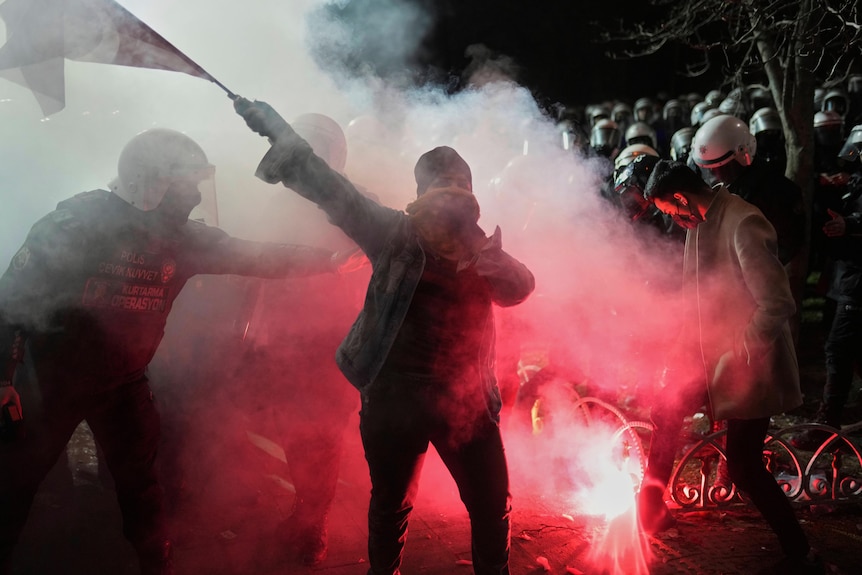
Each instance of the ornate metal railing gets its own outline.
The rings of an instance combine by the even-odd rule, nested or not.
[[[764,457],[768,469],[774,474],[785,493],[794,503],[805,505],[828,502],[857,501],[862,500],[862,454],[851,439],[836,429],[818,424],[804,424],[775,431],[767,436],[764,446]],[[726,429],[707,436],[686,450],[673,472],[669,486],[669,493],[673,502],[683,508],[705,508],[745,503],[737,489],[720,469],[726,462],[724,443]],[[823,440],[810,451],[794,447],[791,439],[810,431],[820,432]]]
[[[862,453],[850,437],[833,428],[817,424],[804,424],[771,431],[764,442],[764,457],[768,471],[773,473],[787,496],[794,504],[805,505],[828,502],[859,502],[862,498]],[[669,492],[672,502],[682,508],[705,508],[747,504],[725,472],[726,454],[724,443],[727,430],[721,430],[701,438],[686,448],[673,471],[669,485]],[[614,437],[627,457],[635,463],[636,484],[643,478],[647,461],[644,439],[653,429],[652,423],[628,419],[623,411],[611,403],[598,398],[576,396],[574,411],[585,425],[590,425],[594,419],[606,420],[609,414],[620,421]],[[795,448],[792,439],[806,435],[818,437],[822,440],[811,449]]]

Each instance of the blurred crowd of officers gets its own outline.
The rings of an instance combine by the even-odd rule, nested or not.
[[[635,221],[648,223],[670,237],[685,241],[682,229],[643,198],[643,190],[654,166],[662,158],[686,163],[709,184],[723,183],[730,191],[758,207],[774,227],[778,237],[779,258],[785,266],[797,304],[797,314],[792,326],[798,344],[803,293],[809,280],[815,283],[816,295],[825,296],[824,323],[830,328],[825,347],[826,379],[822,402],[813,420],[839,429],[852,385],[855,365],[862,349],[862,163],[859,156],[862,145],[862,74],[853,74],[843,83],[815,89],[812,124],[814,164],[809,220],[800,186],[786,177],[787,157],[784,127],[768,86],[750,85],[725,92],[716,88],[703,95],[693,93],[674,98],[639,98],[632,106],[625,102],[607,102],[561,111],[559,124],[563,146],[603,160],[607,177],[601,194]],[[810,447],[812,441],[799,441]]]

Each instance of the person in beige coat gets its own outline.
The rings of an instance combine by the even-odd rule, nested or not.
[[[639,494],[638,509],[642,530],[651,534],[670,528],[675,522],[663,499],[678,447],[682,419],[707,402],[714,419],[727,421],[726,449],[729,478],[746,494],[776,534],[786,556],[783,561],[795,571],[814,572],[821,567],[785,495],[762,461],[762,450],[771,416],[797,407],[802,403],[797,360],[788,322],[796,310],[787,275],[777,255],[776,231],[757,207],[734,195],[721,185],[712,188],[683,163],[663,161],[657,164],[643,195],[686,230],[682,293],[678,306],[664,311],[680,315],[682,327],[678,343],[669,355],[661,399],[651,411],[655,426],[646,475]]]

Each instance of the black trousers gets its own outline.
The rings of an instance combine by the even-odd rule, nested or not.
[[[147,380],[144,378],[107,391],[89,394],[59,396],[45,391],[41,400],[28,401],[30,394],[22,391],[22,403],[26,434],[24,438],[0,444],[0,565],[8,568],[12,551],[26,523],[32,503],[41,483],[61,454],[78,425],[86,420],[102,452],[115,483],[118,502],[122,513],[124,534],[142,557],[161,553],[167,537],[162,503],[163,495],[157,480],[155,462],[160,430],[160,421]]]
[[[774,531],[785,554],[789,556],[805,556],[809,549],[808,540],[795,516],[792,506],[774,477],[765,467],[763,459],[763,447],[769,424],[769,417],[750,420],[727,419],[726,450],[728,470],[731,479],[748,497]],[[666,485],[670,478],[680,444],[680,433],[684,416],[692,414],[701,406],[705,397],[699,386],[695,385],[683,389],[669,387],[664,389],[652,412],[652,419],[656,428],[653,433],[647,467],[647,479],[651,484]]]
[[[862,305],[838,303],[825,347],[827,379],[824,389],[823,404],[825,423],[837,427],[841,425],[841,414],[846,403],[851,389],[855,362],[862,354]]]
[[[364,395],[360,415],[360,430],[371,477],[372,489],[369,510],[369,544],[370,575],[398,575],[407,534],[409,518],[417,492],[422,467],[429,444],[433,444],[454,479],[471,521],[473,569],[477,575],[508,575],[511,501],[506,458],[498,424],[484,408],[471,401],[440,401],[434,386],[399,384],[387,386],[378,381],[373,391]]]

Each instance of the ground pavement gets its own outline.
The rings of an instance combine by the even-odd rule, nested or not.
[[[177,513],[184,521],[177,529],[176,568],[178,575],[274,575],[278,574],[365,575],[367,568],[365,515],[369,488],[367,477],[360,474],[341,480],[330,525],[330,552],[323,564],[313,570],[302,566],[278,543],[274,527],[289,514],[289,485],[276,481],[254,493],[234,493],[234,498],[214,504],[203,491],[191,494]],[[135,575],[137,570],[133,552],[120,534],[121,525],[111,489],[102,486],[85,454],[73,459],[74,488],[54,476],[42,489],[19,547],[13,575]],[[519,491],[515,477],[511,571],[514,575],[600,573],[616,558],[621,563],[616,573],[636,573],[637,557],[631,550],[631,517],[624,516],[609,530],[605,519],[566,514],[550,500]],[[779,554],[775,539],[761,518],[748,507],[736,507],[720,511],[678,512],[678,527],[645,543],[650,575],[702,574],[717,575],[769,573]],[[427,462],[419,498],[411,521],[403,574],[453,575],[470,573],[469,523],[446,471],[433,452]],[[814,544],[830,566],[830,573],[862,574],[862,506],[844,505],[800,510],[799,515]],[[362,464],[358,437],[348,436],[347,458]]]
[[[566,509],[555,497],[533,493],[513,476],[513,497],[511,571],[513,575],[604,573],[665,575],[688,574],[721,575],[770,573],[780,554],[775,538],[759,515],[746,505],[708,511],[676,512],[678,527],[644,543],[644,556],[637,555],[631,515],[624,514],[612,523]],[[342,474],[330,523],[330,552],[323,564],[313,569],[304,567],[277,541],[275,527],[288,516],[292,498],[289,482],[275,472],[258,483],[232,483],[225,474],[207,483],[190,484],[173,509],[176,526],[176,570],[178,575],[366,575],[366,519],[369,485],[355,422],[348,433]],[[40,491],[15,558],[13,575],[137,575],[134,553],[121,535],[121,522],[109,481],[99,480],[93,446],[84,430],[79,431],[70,445],[68,466],[61,463]],[[404,575],[470,575],[469,523],[452,482],[435,453],[429,455],[411,525],[403,569]],[[829,573],[855,575],[862,573],[862,502],[800,508],[798,514],[808,535],[827,563]],[[822,331],[807,336],[800,355],[806,404],[786,422],[793,425],[814,411],[822,380]],[[857,401],[850,411],[854,421],[862,418],[862,402]],[[642,558],[650,567],[638,570]],[[245,465],[237,458],[236,470]],[[862,436],[853,436],[858,445]]]

